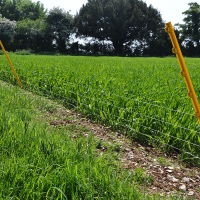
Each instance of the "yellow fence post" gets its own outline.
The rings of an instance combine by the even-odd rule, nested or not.
[[[191,98],[195,112],[196,118],[197,116],[199,123],[200,121],[200,106],[194,89],[189,73],[183,56],[177,39],[174,29],[171,22],[167,23],[166,22],[166,27],[165,29],[167,33],[168,33],[172,43],[173,47],[172,51],[175,53],[179,63],[181,70],[181,74],[184,78],[188,91],[188,96]]]
[[[17,81],[19,86],[22,88],[22,84],[16,71],[13,64],[12,63],[10,58],[6,50],[5,49],[3,44],[1,40],[0,41],[0,45],[2,49],[2,50],[4,53],[7,59],[9,64],[10,64],[11,68],[11,70]]]

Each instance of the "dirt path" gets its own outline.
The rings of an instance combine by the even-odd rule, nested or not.
[[[51,126],[61,126],[78,125],[86,128],[91,131],[94,136],[104,142],[110,144],[115,145],[118,156],[121,162],[123,167],[129,170],[133,170],[137,168],[141,168],[145,170],[149,175],[153,177],[153,182],[147,188],[150,193],[159,193],[164,195],[171,194],[179,192],[186,196],[191,197],[191,199],[200,199],[200,169],[192,167],[187,167],[182,163],[175,157],[170,157],[163,153],[152,147],[146,147],[134,142],[121,134],[116,132],[112,132],[109,128],[106,128],[100,125],[92,123],[90,120],[81,117],[81,115],[74,112],[61,107],[46,115],[46,116]],[[108,149],[102,144],[99,148],[101,152],[104,152]],[[85,133],[85,137],[89,136]]]

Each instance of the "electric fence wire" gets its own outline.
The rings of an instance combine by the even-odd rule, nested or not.
[[[154,117],[146,115],[146,114],[137,113],[139,116],[144,118],[153,120],[164,123],[168,125],[170,125],[174,128],[178,128],[183,129],[187,131],[191,131],[199,134],[200,137],[200,132],[187,128],[182,126],[165,121],[162,119],[158,119]],[[172,138],[188,143],[190,143],[192,145],[200,147],[200,145],[198,145],[189,141],[170,135],[166,135],[169,137],[173,137]],[[151,128],[141,124],[137,124],[137,126],[143,127],[149,129],[155,133],[155,132],[163,134],[164,132],[154,129]],[[124,119],[120,119],[122,120],[129,123],[132,123],[137,120],[141,119],[142,118],[133,118],[133,121],[128,120]],[[112,106],[118,109],[124,109],[122,110],[126,111],[126,108],[122,107],[116,106],[113,104],[111,104]],[[78,94],[80,97],[84,98],[89,99],[89,97]],[[88,107],[90,105],[85,104],[82,102],[80,102],[80,104]],[[77,95],[77,92],[67,91],[72,94]],[[106,106],[107,106],[107,104],[103,102],[100,103]],[[98,102],[99,102],[100,99],[99,98],[95,100]],[[63,97],[64,96],[60,96],[62,100]],[[114,116],[117,118],[119,118],[119,116]],[[102,110],[96,110],[99,112]],[[87,92],[84,93],[87,94]],[[75,106],[74,103],[73,106]]]
[[[185,153],[189,155],[193,158],[200,160],[200,157],[189,152],[181,150],[181,149],[170,144],[165,143],[163,144],[164,143],[160,140],[162,139],[156,138],[151,138],[152,140],[161,142],[162,145],[165,146],[167,146],[173,148],[171,149],[178,150],[178,152],[180,152]],[[146,134],[139,131],[133,128],[128,125],[125,125],[121,124],[119,125],[125,128],[128,128],[129,130],[134,131],[134,135],[140,134],[141,135],[148,137],[152,136],[147,134]],[[200,148],[200,145],[196,144],[191,142],[174,136],[168,135],[166,136],[170,137],[175,138],[175,139],[186,142],[186,143],[190,143],[190,144]],[[149,127],[139,124],[137,124],[137,126],[150,129],[150,130],[152,133],[159,132],[162,134],[164,133],[158,130],[152,129]],[[91,115],[96,117],[97,121],[99,119],[99,115],[97,115],[94,111]],[[90,108],[90,106],[86,104],[82,103],[81,104],[83,105],[89,108]],[[69,103],[70,106],[71,104],[71,106],[76,108],[77,105],[76,105]],[[128,122],[133,123],[133,121],[125,120],[124,121]],[[100,112],[101,110],[95,108],[96,111]],[[132,120],[136,120],[141,118],[135,118]],[[78,107],[77,110],[79,110]],[[186,129],[189,130],[191,129]]]
[[[156,86],[152,87],[149,86],[142,90],[145,90],[140,93],[145,94],[147,94],[151,96],[158,95],[163,95],[170,94],[171,96],[172,98],[172,96],[175,97],[177,96],[179,100],[188,98],[185,96],[187,95],[180,97],[182,96],[180,96],[176,94],[174,94],[174,91],[176,91],[180,92],[182,90],[187,90],[186,87],[182,86],[184,87],[176,87],[170,88],[169,85],[164,85],[166,86],[161,85],[160,87]],[[160,88],[161,87],[167,87],[164,89],[168,90],[167,89],[170,91],[164,91],[160,92],[159,90],[156,90]],[[156,92],[145,92],[150,90],[152,91],[153,90]],[[67,83],[72,84],[72,82],[64,81]],[[47,78],[50,76],[46,75]],[[79,85],[81,84],[76,84]]]
[[[130,126],[131,125],[138,120],[140,120],[140,118],[136,118],[134,117],[131,121],[129,120],[123,119],[119,119],[123,122],[129,123],[127,124],[129,125],[120,124],[120,127],[128,128],[132,132],[132,136],[139,134],[147,137],[151,137],[151,140],[155,141],[159,141],[162,146],[167,146],[175,150],[176,151],[181,152],[187,154],[193,158],[196,159],[200,160],[200,157],[189,152],[183,150],[170,144],[164,143],[163,145],[163,141],[160,139],[156,137],[156,138],[151,135],[147,134],[137,130]],[[148,119],[151,119],[165,123],[170,125],[174,127],[173,128],[177,127],[188,131],[192,131],[196,133],[200,133],[194,130],[174,124],[167,122],[163,120],[158,119],[154,117],[149,116],[139,113],[139,116],[142,116]],[[200,148],[200,145],[194,143],[168,134],[170,134],[171,133],[167,134],[168,135],[165,134],[164,136],[173,138],[175,139],[189,144]],[[163,136],[164,132],[149,127],[144,125],[140,124],[137,123],[136,127],[141,127],[147,129],[152,133],[159,133]],[[69,102],[66,103],[71,106],[76,109],[76,110],[81,112],[80,108],[77,106],[83,105],[87,108],[91,109],[90,106],[82,102],[73,104]],[[79,91],[74,92],[70,91],[67,91],[67,93],[70,93],[75,95],[79,94],[78,95],[83,98],[90,98],[82,95],[86,94],[87,94],[87,91],[81,94],[76,93]],[[33,91],[37,91],[38,87],[37,87],[34,85],[29,85],[27,89],[29,89],[33,88]],[[99,117],[101,117],[95,112],[91,112],[93,113],[89,115],[95,116],[98,121],[100,121]],[[57,95],[56,94],[57,98],[59,96],[61,101],[66,96],[60,95],[62,96]],[[102,111],[94,107],[95,111],[98,111],[99,114]],[[42,93],[43,96],[50,97],[48,94],[46,94]],[[125,109],[125,108],[117,106],[118,109]],[[74,86],[76,86],[76,84],[70,82],[68,82]],[[52,87],[55,89],[60,89],[60,87]],[[118,116],[114,116],[116,119],[120,117]],[[122,96],[116,95],[117,96],[123,98]],[[101,102],[101,104],[105,104],[106,105],[104,102]],[[112,104],[113,108],[115,105]],[[86,113],[86,117],[88,114],[89,113]],[[186,114],[188,113],[183,113]]]
[[[169,91],[165,92],[167,91],[163,91],[161,92],[156,89],[159,89],[158,85],[157,87],[151,87],[149,86],[142,90],[145,90],[140,93],[143,94],[147,94],[151,96],[158,95],[163,95],[170,94],[172,99],[172,97],[176,97],[180,100],[184,100],[188,97],[186,95],[182,96],[180,96],[176,94],[174,94],[174,91],[186,90],[186,87],[173,87],[173,90],[170,90],[169,86],[167,84],[166,87],[168,86]],[[69,84],[74,84],[75,86],[79,85],[77,86],[82,86],[82,85],[78,83],[79,84],[75,84],[71,82],[67,81],[64,81]],[[148,90],[157,90],[154,92],[147,92],[145,91],[150,91]],[[44,77],[46,76],[48,79],[49,75],[45,75]],[[184,105],[188,105],[186,104],[182,104],[182,106]]]
[[[137,95],[131,94],[131,97],[128,97],[114,94],[113,92],[112,95],[118,98],[121,98],[125,99],[129,101],[140,102],[140,103],[149,105],[153,107],[156,107],[164,109],[169,111],[176,112],[177,112],[184,115],[194,116],[193,114],[180,111],[178,110],[168,108],[170,107],[166,107],[159,105],[158,105],[154,102],[147,102],[143,100],[146,100],[142,97]],[[75,87],[80,86],[84,86],[80,83],[73,83],[65,80],[65,84],[69,84]],[[53,86],[52,88],[60,90],[60,87],[57,86]],[[152,95],[152,93],[148,93],[148,95]],[[134,99],[134,97],[136,98],[138,99]],[[98,96],[98,93],[94,93],[97,94]],[[138,98],[139,96],[140,100]],[[185,99],[184,96],[183,99]],[[44,82],[43,84],[45,84]]]
[[[125,99],[130,101],[131,100],[137,102],[139,102],[143,104],[149,105],[156,108],[157,106],[157,108],[161,108],[167,110],[171,112],[177,112],[184,115],[193,116],[193,114],[185,112],[183,112],[177,109],[176,111],[176,109],[172,109],[167,107],[161,106],[163,105],[158,105],[154,102],[146,102],[144,98],[140,96],[140,98],[139,100],[137,97],[139,96],[137,95],[131,95],[130,99],[129,97],[121,96],[114,94],[111,95],[118,97],[119,98],[127,98]],[[74,84],[74,83],[66,81],[65,82],[69,84]],[[78,83],[79,84],[76,83],[76,85],[80,85],[78,86],[82,85]],[[47,74],[45,75],[48,77],[50,77]],[[137,98],[138,99],[132,99],[135,97]]]
[[[112,95],[119,98],[123,98],[130,101],[139,102],[143,104],[149,105],[153,107],[156,107],[164,109],[169,111],[176,112],[180,113],[181,114],[192,116],[194,116],[193,114],[180,111],[181,110],[170,109],[172,108],[162,106],[157,104],[154,102],[146,102],[144,98],[140,96],[139,95],[140,100],[139,98],[138,100],[138,95],[131,94],[131,97],[128,97],[114,94],[113,92]],[[76,87],[79,86],[81,86],[81,84],[77,83],[79,84],[75,83],[77,84],[71,82],[65,81],[66,84],[70,84]],[[134,99],[134,97],[137,98],[137,99]],[[57,88],[58,90],[59,88],[59,87]],[[53,87],[56,88],[55,86]]]
[[[175,127],[189,131],[195,131],[196,134],[197,132],[200,136],[200,132],[184,127],[183,127],[179,125],[164,121],[165,120],[154,118],[156,117],[148,116],[149,115],[139,113],[140,116],[145,118],[150,119],[164,123],[170,125],[174,127],[175,125]],[[114,104],[110,104],[114,107],[112,108],[116,107],[117,109],[121,109],[126,111],[128,108],[121,107],[119,106],[115,106]],[[77,93],[71,91],[67,91],[70,93],[78,95],[77,94]],[[88,98],[90,97],[86,97],[80,94],[79,95],[79,96],[84,98]],[[100,98],[96,98],[96,101],[99,102],[100,102],[101,99]],[[107,104],[103,102],[100,103],[106,106]],[[122,97],[121,95],[120,97]]]

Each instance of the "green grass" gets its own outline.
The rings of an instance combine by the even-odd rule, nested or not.
[[[187,96],[187,91],[183,79],[180,75],[180,70],[175,58],[131,58],[109,57],[81,57],[59,56],[22,56],[12,55],[11,58],[21,78],[23,84],[26,89],[33,91],[40,95],[46,96],[62,103],[66,107],[75,109],[94,121],[97,121],[111,127],[115,130],[120,131],[138,141],[142,143],[157,146],[167,152],[179,154],[180,158],[192,164],[200,165],[200,159],[195,157],[200,157],[200,127],[197,122],[190,99]],[[186,59],[198,96],[200,93],[200,79],[199,75],[200,69],[200,59],[190,59]],[[16,82],[10,73],[9,67],[5,60],[1,55],[1,67],[0,78],[5,81],[15,84]]]
[[[56,110],[58,105],[46,99],[28,93],[16,87],[10,87],[0,81],[0,175],[1,179],[0,184],[0,199],[5,200],[13,199],[34,200],[53,199],[62,200],[60,199],[76,200],[80,199],[91,200],[95,199],[138,200],[175,199],[179,200],[185,198],[177,197],[161,197],[158,195],[153,195],[145,194],[140,187],[148,186],[152,182],[152,178],[143,170],[138,168],[136,171],[130,172],[121,168],[119,161],[116,161],[114,153],[110,152],[99,155],[97,148],[99,141],[93,137],[91,133],[87,132],[90,137],[84,137],[81,133],[88,131],[77,126],[73,131],[67,127],[53,127],[48,124],[44,116],[47,112]],[[79,136],[74,139],[74,135]]]

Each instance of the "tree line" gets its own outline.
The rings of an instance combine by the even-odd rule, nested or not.
[[[30,0],[0,0],[0,38],[4,43],[6,47],[9,51],[29,50],[35,53],[56,53],[76,55],[107,55],[130,56],[166,56],[171,54],[171,44],[167,35],[164,31],[164,22],[159,11],[153,7],[140,0],[89,0],[86,4],[82,6],[78,13],[74,16],[68,12],[60,8],[54,8],[48,12],[40,2],[33,2]],[[200,56],[200,3],[189,3],[189,9],[183,13],[184,17],[183,24],[176,24],[176,33],[181,44],[183,51],[186,56]]]

